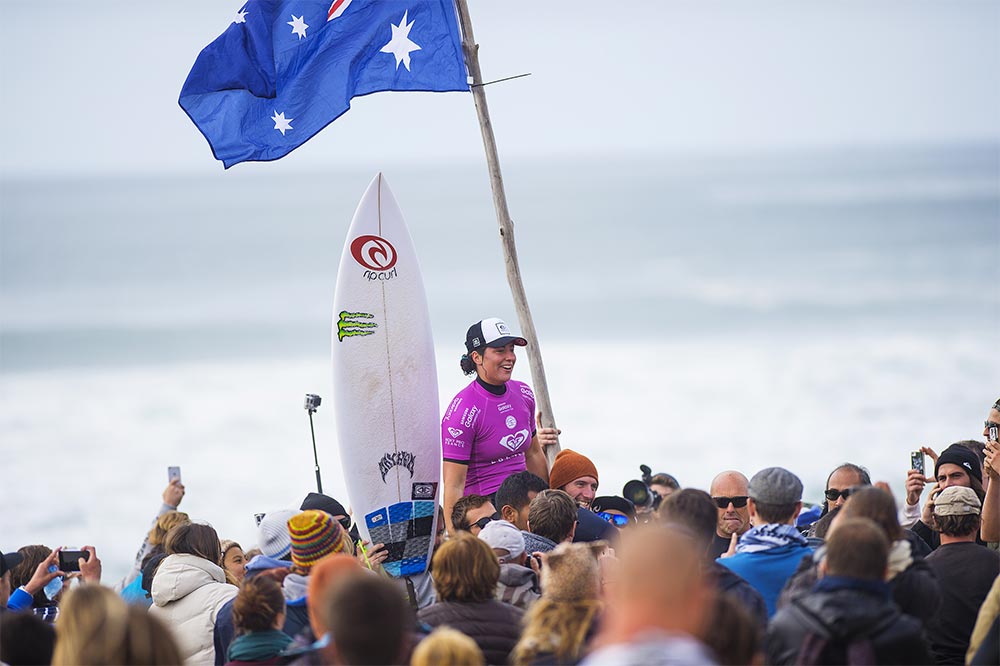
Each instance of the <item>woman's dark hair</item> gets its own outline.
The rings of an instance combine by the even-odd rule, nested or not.
[[[50,556],[52,550],[45,545],[30,545],[19,548],[17,552],[23,557],[22,562],[11,569],[11,590],[16,589],[28,583],[40,563]],[[33,597],[32,607],[37,608],[56,605],[55,601],[50,601],[45,594],[44,590],[38,590]]]
[[[232,610],[234,626],[243,633],[265,631],[271,629],[276,617],[285,610],[285,603],[282,589],[278,582],[269,576],[255,576],[244,580],[240,587],[240,591],[234,601]]]
[[[465,375],[471,375],[476,373],[476,365],[471,357],[471,353],[475,352],[482,353],[482,349],[477,349],[469,353],[462,356],[460,360],[460,367]]]
[[[906,536],[898,521],[897,507],[891,494],[879,488],[871,486],[859,490],[852,494],[842,508],[845,518],[866,518],[871,520],[882,529],[891,543],[902,539]]]
[[[204,558],[215,564],[221,561],[221,553],[220,542],[216,530],[208,525],[193,523],[176,525],[167,533],[165,543],[165,550],[167,554],[189,554]]]

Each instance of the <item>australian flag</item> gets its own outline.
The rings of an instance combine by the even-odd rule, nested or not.
[[[215,156],[228,168],[245,160],[266,161],[278,159],[302,144],[349,109],[351,98],[379,91],[469,91],[469,87],[453,0],[332,0],[249,0],[237,13],[226,31],[200,53],[181,90],[179,103],[207,139]]]

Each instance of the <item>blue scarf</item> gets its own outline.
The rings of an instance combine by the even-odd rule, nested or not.
[[[807,539],[794,526],[786,524],[766,524],[753,528],[741,536],[736,549],[736,553],[753,553],[789,545],[799,545],[804,547],[808,545]]]
[[[887,601],[891,598],[890,586],[885,582],[878,580],[870,580],[839,576],[827,576],[818,580],[812,591],[821,592],[829,592],[846,589],[868,593],[876,596]]]

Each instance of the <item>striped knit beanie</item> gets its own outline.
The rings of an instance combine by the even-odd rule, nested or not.
[[[305,569],[309,569],[326,556],[336,553],[351,554],[348,536],[340,524],[325,512],[316,510],[307,510],[292,517],[287,523],[291,539],[292,564]]]

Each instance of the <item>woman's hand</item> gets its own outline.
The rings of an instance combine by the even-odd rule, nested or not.
[[[559,444],[559,437],[562,429],[542,427],[542,415],[539,411],[536,415],[536,435],[540,444],[544,450],[545,447]]]
[[[23,586],[26,592],[33,596],[52,580],[63,575],[63,573],[57,569],[51,572],[48,570],[52,566],[57,566],[58,554],[60,549],[58,548],[53,550],[47,558],[38,564],[30,580]]]

